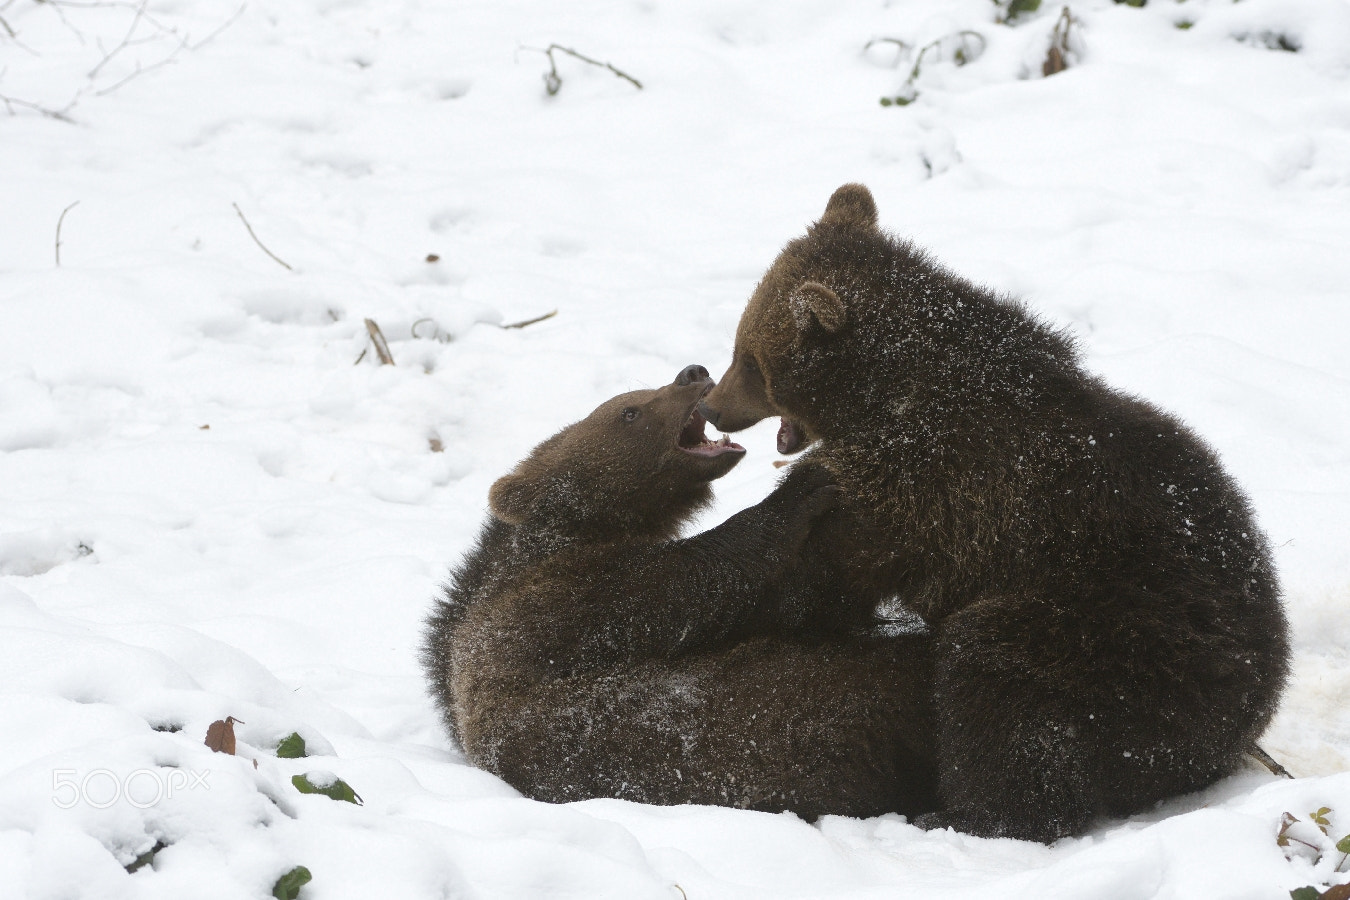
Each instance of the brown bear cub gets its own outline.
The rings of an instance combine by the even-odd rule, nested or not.
[[[822,219],[784,249],[755,290],[737,329],[732,366],[703,403],[706,418],[725,431],[737,431],[771,415],[781,416],[780,452],[815,446],[797,465],[823,466],[842,491],[837,506],[815,526],[788,589],[820,591],[846,623],[857,622],[879,600],[897,596],[933,628],[941,810],[919,818],[920,826],[1045,841],[1081,831],[1095,815],[1129,815],[1171,795],[1199,789],[1228,773],[1268,726],[1289,670],[1287,627],[1267,545],[1242,491],[1224,471],[1214,451],[1179,420],[1140,399],[1118,392],[1084,370],[1069,338],[1035,319],[1021,304],[970,284],[910,245],[879,231],[873,196],[861,185],[844,185],[831,197]]]
[[[700,535],[677,540],[679,528],[711,499],[711,484],[743,458],[743,448],[724,439],[709,443],[697,404],[713,385],[703,367],[690,366],[670,386],[620,395],[543,443],[490,490],[490,516],[475,547],[454,571],[427,624],[422,659],[443,718],[471,762],[496,774],[530,797],[555,803],[608,796],[656,804],[713,804],[813,816],[830,813],[864,817],[891,811],[913,815],[937,807],[931,712],[930,638],[922,634],[813,642],[780,629],[770,584],[787,573],[814,520],[833,502],[834,491],[819,475],[795,478],[771,498]]]

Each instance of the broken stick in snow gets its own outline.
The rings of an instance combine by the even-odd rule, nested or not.
[[[548,58],[550,63],[550,71],[544,77],[547,93],[551,96],[557,94],[563,82],[557,70],[556,61],[553,56],[554,51],[563,52],[583,62],[599,67],[607,69],[617,76],[633,84],[640,91],[644,86],[636,79],[607,62],[603,62],[586,56],[570,48],[560,46],[555,43],[544,49],[529,47],[522,47],[522,49],[545,54]]]
[[[536,323],[544,321],[557,315],[558,310],[554,310],[534,318],[513,323],[501,325],[500,328],[505,329],[520,329]]]
[[[1295,778],[1292,774],[1260,747],[1253,744],[1248,753],[1276,776],[1291,779]]]
[[[281,259],[263,244],[254,231],[236,202],[231,204],[254,241],[268,256],[288,270],[294,271],[291,266]]]
[[[376,322],[369,318],[365,318],[364,323],[381,364],[386,365],[393,365],[394,361],[386,340],[381,330]]]

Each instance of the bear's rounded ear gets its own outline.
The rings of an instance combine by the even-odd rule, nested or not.
[[[847,322],[847,312],[843,303],[836,293],[824,285],[813,281],[807,281],[796,288],[788,297],[788,304],[799,331],[804,332],[817,324],[828,333],[837,332]]]
[[[529,517],[544,488],[543,472],[533,471],[533,467],[522,464],[509,474],[497,480],[489,490],[489,506],[493,515],[507,524],[518,525],[526,521]]]
[[[872,195],[868,188],[861,184],[850,183],[840,186],[830,197],[819,223],[854,227],[866,230],[876,230],[878,221],[878,210]]]

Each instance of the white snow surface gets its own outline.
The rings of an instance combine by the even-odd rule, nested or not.
[[[1059,4],[1005,25],[990,0],[436,2],[413,0],[4,2],[0,6],[0,207],[0,897],[263,897],[297,864],[313,872],[301,898],[793,897],[1264,898],[1347,880],[1338,854],[1287,853],[1275,844],[1281,814],[1331,807],[1333,841],[1350,823],[1350,35],[1346,0],[1150,0],[1145,8],[1074,0],[1068,71],[1040,75]],[[723,371],[743,302],[779,247],[819,215],[832,189],[850,180],[872,187],[886,228],[914,239],[959,273],[1018,297],[1079,336],[1089,368],[1183,416],[1216,447],[1250,495],[1276,550],[1295,638],[1294,679],[1263,745],[1299,777],[1280,781],[1258,769],[1052,846],[920,831],[898,817],[820,820],[706,807],[655,808],[615,801],[545,806],[468,764],[440,727],[414,656],[436,586],[479,529],[489,485],[541,440],[621,390],[664,384],[691,361]],[[773,488],[773,422],[737,437],[750,451],[697,527],[709,527]],[[364,807],[295,791],[291,776],[330,770],[364,798]],[[551,42],[612,64],[643,85],[557,52],[558,94],[544,92]],[[202,743],[209,722],[237,717],[238,756],[213,753]],[[900,92],[920,47],[932,42],[905,108],[877,102]],[[981,35],[985,52],[963,67],[952,60],[960,30]],[[376,364],[365,327],[368,317],[387,335],[395,366]],[[276,741],[298,730],[312,758],[275,759]],[[517,330],[497,327],[557,309],[557,317]],[[166,846],[133,875],[123,868],[160,842]]]

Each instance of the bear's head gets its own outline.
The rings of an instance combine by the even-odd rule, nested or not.
[[[703,366],[687,366],[673,383],[658,389],[633,391],[610,399],[586,417],[538,445],[513,471],[493,484],[489,496],[491,512],[508,524],[534,526],[548,532],[592,539],[631,537],[663,539],[673,537],[688,518],[711,500],[711,482],[730,471],[745,454],[744,448],[725,438],[709,442],[698,403],[715,385]]]
[[[852,276],[869,268],[873,251],[887,240],[877,227],[877,208],[869,190],[860,184],[847,184],[834,191],[820,220],[802,237],[788,244],[756,287],[738,326],[731,365],[721,383],[705,398],[702,410],[707,419],[723,431],[738,431],[772,415],[783,418],[777,442],[780,453],[793,453],[825,433],[838,405],[849,399],[830,395],[828,369],[835,356],[830,347],[845,339],[858,323],[850,300],[862,291]]]

